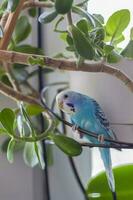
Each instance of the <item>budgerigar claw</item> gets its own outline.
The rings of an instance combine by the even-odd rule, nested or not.
[[[85,135],[78,130],[78,124],[77,126],[76,124],[72,126],[72,132],[77,133],[75,134],[79,134],[80,138],[83,138],[83,135]]]
[[[100,135],[98,135],[98,140],[100,143],[104,143],[104,135],[102,134]]]

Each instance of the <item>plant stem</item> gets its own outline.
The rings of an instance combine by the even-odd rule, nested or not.
[[[73,24],[71,12],[70,10],[67,14],[68,25],[72,26],[71,25]]]
[[[23,9],[36,7],[41,8],[51,8],[55,5],[51,2],[46,2],[32,1],[28,1],[24,3],[23,8]]]
[[[26,0],[20,0],[18,5],[15,11],[15,12],[9,14],[7,21],[5,25],[4,33],[4,37],[1,39],[0,44],[0,49],[5,49],[3,50],[7,49],[9,43],[13,32],[17,21],[19,15],[22,9],[23,5],[25,1]]]
[[[0,60],[3,61],[11,63],[17,63],[22,64],[29,65],[28,60],[31,56],[35,58],[39,58],[44,60],[44,66],[45,64],[47,68],[60,69],[60,70],[75,71],[90,72],[101,73],[105,73],[113,76],[122,81],[128,88],[132,93],[133,91],[133,80],[129,78],[127,74],[120,70],[115,67],[109,65],[109,64],[101,62],[87,63],[82,63],[82,66],[79,66],[78,69],[75,61],[56,59],[44,56],[36,55],[32,54],[16,53],[18,52],[0,50]]]

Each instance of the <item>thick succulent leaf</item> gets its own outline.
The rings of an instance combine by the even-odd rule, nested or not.
[[[100,14],[93,14],[94,17],[102,24],[104,24],[104,17]]]
[[[73,139],[72,138],[61,135],[53,135],[52,140],[53,138],[54,143],[65,153],[70,156],[76,156],[80,155],[82,151],[82,147],[81,146],[78,142]]]
[[[18,44],[19,43],[26,39],[29,35],[31,31],[31,26],[29,22],[28,17],[24,16],[21,16],[18,20],[16,25],[14,33],[14,37],[13,37],[15,42]]]
[[[112,37],[112,39],[111,39],[113,42],[114,38],[118,38],[127,27],[130,21],[130,13],[128,9],[123,9],[121,10],[120,10],[112,14],[109,18],[106,24],[106,31],[108,35]]]
[[[43,154],[42,146],[40,142],[35,142],[34,145],[35,150],[37,158],[38,158],[38,162],[42,170],[43,169],[45,168],[45,164]]]
[[[95,25],[95,19],[94,21],[93,16],[83,9],[79,7],[75,6],[73,6],[72,9],[73,12],[81,16],[82,17],[87,19],[88,21],[88,25],[90,30],[95,27],[96,23]]]
[[[28,10],[28,13],[30,17],[35,17],[37,14],[37,9],[36,8],[32,8]]]
[[[7,108],[3,109],[0,113],[0,121],[3,126],[7,131],[9,134],[13,135],[14,133],[14,126],[15,118],[15,114],[11,109]]]
[[[44,12],[39,16],[38,21],[41,23],[46,24],[51,22],[57,17],[58,13],[56,11],[52,11],[50,12],[46,11]]]
[[[121,53],[122,56],[125,57],[132,59],[133,59],[133,40],[130,40],[128,44],[125,48]]]
[[[73,0],[55,0],[55,8],[57,12],[57,13],[61,14],[65,14],[69,12],[72,6],[73,2]]]
[[[14,159],[14,154],[15,142],[16,144],[15,140],[11,139],[8,144],[7,153],[7,158],[10,163],[13,163]]]
[[[25,145],[23,155],[24,160],[26,164],[30,167],[35,167],[38,163],[38,158],[37,158],[34,146],[34,144],[35,143],[31,142],[32,143],[29,142],[25,143]]]
[[[25,53],[34,54],[43,55],[43,50],[40,48],[35,47],[27,44],[21,44],[23,45],[18,45],[13,48],[13,50],[18,52]]]
[[[71,33],[72,33],[74,45],[76,50],[80,56],[86,59],[92,60],[94,58],[95,52],[88,37],[85,36],[83,32],[81,32],[79,28],[73,25],[70,28]]]
[[[45,109],[41,106],[39,105],[35,105],[31,104],[26,106],[26,111],[28,115],[32,116],[41,114],[44,110]]]
[[[107,62],[110,63],[115,63],[119,62],[122,57],[120,54],[118,54],[114,49],[107,57]]]
[[[130,40],[133,40],[133,26],[130,31]]]
[[[28,71],[24,68],[20,68],[22,67],[18,68],[20,67],[16,68],[13,68],[12,72],[16,80],[20,83],[25,82],[23,81],[27,80],[29,73],[28,75]]]
[[[107,56],[113,51],[114,47],[111,45],[104,45],[104,48],[103,49],[106,56]]]
[[[76,24],[79,29],[84,33],[87,35],[88,35],[89,25],[88,27],[88,22],[86,18],[85,18],[81,19],[81,20],[76,23],[78,24]]]

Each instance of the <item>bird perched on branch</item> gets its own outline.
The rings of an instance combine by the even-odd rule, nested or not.
[[[106,144],[110,144],[109,143],[104,141],[104,137],[107,138],[116,140],[117,139],[114,133],[111,129],[109,125],[109,123],[104,113],[98,103],[93,99],[85,95],[72,91],[63,91],[57,95],[56,100],[59,107],[62,111],[70,116],[71,121],[74,125],[74,127],[79,127],[87,131],[95,132],[98,136],[98,138],[94,138],[90,136],[86,135],[83,137],[85,137],[91,142],[95,144],[98,144],[102,142]],[[106,148],[99,148],[100,153],[103,161],[109,186],[112,192],[114,200],[116,200],[115,186],[115,182],[114,177],[112,170],[112,165],[111,160],[110,149]]]

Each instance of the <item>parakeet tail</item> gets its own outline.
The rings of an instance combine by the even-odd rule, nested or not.
[[[106,170],[106,174],[109,186],[113,194],[114,192],[115,194],[115,182],[113,173],[112,168],[111,158],[110,151],[109,149],[102,148],[98,148],[100,149],[101,156]],[[114,199],[116,200],[116,198]]]

